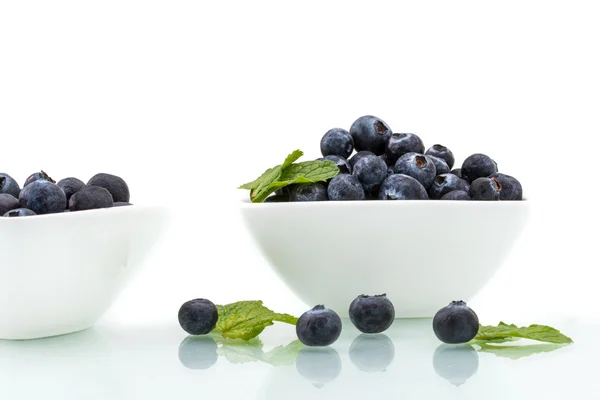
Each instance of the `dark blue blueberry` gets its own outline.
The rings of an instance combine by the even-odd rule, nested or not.
[[[382,159],[374,155],[366,155],[357,161],[353,168],[353,175],[357,177],[366,192],[372,191],[376,190],[387,175],[387,166]]]
[[[61,180],[57,182],[57,185],[62,188],[66,195],[67,201],[68,203],[72,195],[85,188],[86,186],[84,182],[76,178],[72,177],[61,179]]]
[[[464,179],[462,176],[462,173],[460,168],[456,168],[458,169],[454,169],[449,172],[451,173],[459,177],[459,178],[463,178]]]
[[[216,325],[218,318],[218,311],[215,304],[208,300],[199,298],[185,302],[180,308],[178,315],[179,324],[186,332],[192,335],[201,335],[210,333]]]
[[[450,170],[454,166],[455,160],[453,153],[446,147],[438,144],[435,144],[426,151],[425,154],[431,156],[437,157],[445,161]]]
[[[263,201],[266,203],[271,203],[284,202],[288,202],[291,200],[290,199],[289,195],[285,195],[281,194],[281,195],[276,194],[268,197]]]
[[[442,196],[440,200],[472,200],[468,192],[467,192],[463,190],[456,190],[449,192]]]
[[[346,159],[339,156],[333,155],[329,155],[321,159],[333,161],[336,165],[340,171],[339,173],[342,174],[351,174],[352,172],[352,168]]]
[[[388,329],[394,321],[395,315],[395,310],[393,305],[386,295],[386,294],[372,296],[366,295],[360,295],[351,302],[349,309],[349,316],[351,321],[358,330],[364,333],[380,333]]]
[[[59,213],[64,211],[67,203],[65,192],[58,186],[50,181],[41,179],[32,182],[23,187],[20,193],[19,202],[21,208],[27,208],[33,211],[37,214]]]
[[[500,173],[495,173],[491,175],[490,174],[490,178],[495,178],[502,188],[500,192],[500,200],[522,200],[523,196],[523,192],[522,187],[519,181],[515,178],[509,175],[504,174]]]
[[[398,174],[402,174],[410,176],[416,179],[427,189],[431,186],[436,175],[436,167],[429,157],[417,153],[411,152],[402,155],[397,161],[394,168],[394,172]]]
[[[458,345],[440,344],[435,351],[433,357],[433,365],[434,369],[439,376],[445,379],[457,387],[463,384],[478,371],[479,361],[477,351],[469,344]]]
[[[199,370],[203,369],[207,369],[214,365],[218,359],[218,346],[213,338],[204,336],[188,336],[180,343],[178,354],[181,364],[190,369],[195,369]]]
[[[18,198],[20,193],[20,188],[18,183],[9,175],[5,173],[0,173],[0,193],[5,193],[10,194],[16,198]]]
[[[330,182],[327,191],[329,200],[333,201],[356,200],[365,200],[365,192],[357,177],[353,175],[343,174],[335,176]]]
[[[6,217],[15,217],[32,216],[37,214],[31,210],[24,208],[16,208],[6,212],[3,216]]]
[[[357,151],[367,150],[379,155],[383,154],[385,151],[386,145],[392,133],[390,127],[382,120],[374,116],[367,115],[359,118],[351,126],[350,131]]]
[[[88,181],[87,186],[98,186],[106,188],[111,194],[114,202],[130,202],[130,194],[128,186],[126,182],[120,177],[113,175],[105,173],[100,173],[95,175]]]
[[[420,182],[410,176],[401,174],[392,174],[385,179],[381,185],[379,193],[379,200],[426,200],[429,198],[426,190]]]
[[[385,152],[390,162],[395,164],[398,159],[404,154],[413,152],[421,154],[425,151],[424,145],[419,136],[411,133],[393,133],[388,141]]]
[[[15,209],[20,207],[20,203],[19,200],[12,195],[7,193],[0,193],[0,215],[3,215],[11,210]]]
[[[395,347],[391,339],[386,334],[359,334],[352,342],[349,351],[349,357],[352,363],[360,370],[366,372],[384,372],[391,364],[395,356]]]
[[[133,205],[131,203],[127,202],[114,202],[113,205],[113,207],[129,206]]]
[[[470,156],[463,162],[461,169],[462,177],[470,183],[476,179],[482,177],[488,177],[498,171],[497,164],[489,156],[478,153]]]
[[[338,353],[334,348],[330,347],[314,348],[316,347],[303,347],[299,352],[295,362],[297,372],[316,387],[321,388],[326,384],[336,379],[342,371],[342,361]]]
[[[318,305],[301,315],[297,322],[296,331],[298,338],[302,343],[308,346],[327,346],[335,342],[339,337],[341,333],[342,327],[341,319],[335,311],[326,308],[322,305]]]
[[[387,176],[391,175],[395,173],[395,167],[393,166],[388,166],[387,175]]]
[[[450,169],[444,160],[438,157],[432,156],[427,156],[434,164],[436,168],[436,175],[440,175],[450,173]]]
[[[52,179],[49,175],[42,170],[42,171],[31,174],[26,180],[23,186],[24,187],[35,181],[39,180],[43,180],[48,181],[52,183],[56,183],[56,181]]]
[[[321,152],[323,156],[334,155],[347,159],[352,153],[354,149],[354,141],[352,135],[346,130],[339,128],[334,128],[325,133],[325,134],[322,138],[320,144]]]
[[[386,165],[394,167],[394,163],[392,163],[385,153],[378,156],[379,157],[386,163]]]
[[[112,196],[108,190],[102,187],[96,186],[89,186],[79,191],[72,196],[69,202],[69,211],[78,211],[96,209],[105,208],[109,208],[113,206],[113,200]]]
[[[504,188],[502,186],[496,178],[486,178],[478,178],[472,182],[470,186],[470,190],[469,194],[473,200],[500,200],[501,192]]]
[[[449,305],[439,310],[435,315],[433,319],[433,330],[438,339],[445,343],[452,344],[466,343],[475,337],[479,329],[479,319],[475,312],[462,301],[452,301]]]
[[[368,155],[372,155],[375,156],[375,153],[374,153],[370,151],[363,150],[363,151],[358,152],[351,157],[348,161],[352,169],[359,160]]]
[[[290,195],[292,190],[296,185],[289,185],[285,186],[280,189],[276,190],[274,194],[277,195],[281,195],[286,196],[289,198]]]
[[[302,184],[295,185],[290,194],[290,201],[295,202],[325,201],[328,200],[326,187],[321,183],[308,183]]]
[[[447,173],[440,175],[436,176],[432,185],[429,191],[429,195],[431,199],[439,199],[447,193],[452,191],[459,190],[469,192],[469,186],[468,182],[460,178],[453,174],[449,173]]]

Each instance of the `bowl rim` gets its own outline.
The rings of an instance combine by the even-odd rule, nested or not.
[[[96,214],[106,214],[110,213],[115,214],[120,214],[142,212],[168,212],[168,207],[161,205],[131,205],[129,206],[109,207],[105,208],[86,210],[67,212],[43,214],[39,214],[31,216],[17,217],[6,217],[0,216],[0,225],[10,223],[24,223],[22,222],[15,222],[18,221],[36,221],[54,219],[58,221],[64,218],[78,218],[75,216],[88,216]]]

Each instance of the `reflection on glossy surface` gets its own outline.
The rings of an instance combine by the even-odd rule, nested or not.
[[[455,386],[459,386],[463,384],[472,376],[477,372],[479,364],[479,358],[476,350],[471,345],[453,345],[441,344],[435,351],[433,357],[433,366],[437,374],[441,377],[447,380]]]
[[[204,336],[188,336],[180,343],[178,355],[179,355],[179,359],[184,366],[191,369],[205,369],[209,368],[215,364],[218,358],[216,342],[210,337]]]
[[[349,355],[350,359],[355,366],[362,371],[369,372],[379,371],[384,372],[392,362],[395,356],[395,346],[389,337],[384,334],[361,334],[353,340],[349,350]]]
[[[332,381],[338,377],[342,368],[342,361],[337,351],[330,347],[315,348],[305,347],[300,350],[296,362],[296,368],[299,374],[312,383],[317,387],[321,387],[325,384]]]

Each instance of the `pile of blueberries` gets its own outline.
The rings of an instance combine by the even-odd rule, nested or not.
[[[394,133],[382,119],[368,115],[359,118],[352,124],[349,131],[341,128],[334,128],[325,133],[320,144],[323,159],[331,160],[338,166],[340,173],[328,182],[291,185],[280,190],[265,201],[270,202],[344,200],[499,200],[522,200],[522,186],[516,178],[499,172],[496,162],[487,155],[478,153],[467,157],[460,168],[453,169],[455,161],[453,153],[445,146],[436,144],[426,150],[421,137],[411,133]]]
[[[85,210],[131,205],[128,185],[121,177],[105,173],[99,173],[95,175],[86,183],[74,177],[65,178],[57,182],[43,171],[31,174],[25,181],[22,189],[14,178],[5,173],[0,173],[0,215],[7,217],[17,217]]]
[[[439,310],[433,318],[433,330],[438,339],[445,343],[453,344],[466,343],[475,337],[479,328],[479,319],[475,312],[462,301],[452,301],[449,305]],[[340,336],[342,329],[342,323],[340,317],[334,310],[326,308],[322,305],[317,305],[301,315],[296,324],[296,333],[299,340],[306,346],[327,346],[333,344]],[[395,310],[393,304],[386,295],[360,295],[353,300],[349,307],[349,316],[352,323],[361,333],[372,334],[384,332],[391,326],[395,318]],[[210,333],[215,327],[218,320],[218,311],[216,305],[209,300],[200,298],[185,302],[179,309],[178,318],[181,327],[188,333],[192,335],[202,335]]]

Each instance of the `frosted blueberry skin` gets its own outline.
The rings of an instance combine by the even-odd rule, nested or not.
[[[438,157],[428,155],[427,157],[433,162],[436,168],[436,175],[440,175],[450,173],[450,169],[444,160]]]
[[[362,200],[366,198],[364,189],[356,176],[345,174],[341,174],[334,177],[330,182],[327,189],[328,197],[330,201],[339,201]]]
[[[3,215],[11,210],[15,209],[20,208],[20,204],[19,200],[10,194],[4,193],[0,193],[0,215]]]
[[[293,202],[325,201],[328,200],[326,187],[320,183],[308,183],[306,184],[298,184],[291,190],[289,199]]]
[[[307,346],[327,346],[335,342],[340,336],[342,328],[342,323],[340,317],[335,311],[326,308],[322,305],[318,305],[307,311],[300,316],[296,325],[296,332],[299,340]]]
[[[420,182],[410,176],[401,174],[392,174],[385,179],[380,188],[379,195],[379,200],[426,200],[429,198],[426,190]]]
[[[428,149],[424,154],[427,155],[437,157],[445,161],[450,170],[454,166],[455,160],[453,153],[447,147],[438,144],[434,144],[433,146]]]
[[[431,199],[440,199],[446,194],[452,191],[459,190],[469,192],[470,188],[468,182],[460,178],[455,175],[450,173],[446,173],[435,177],[432,185],[429,190],[429,195]]]
[[[355,154],[349,159],[348,160],[349,165],[350,163],[351,168],[354,168],[355,164],[361,159],[366,156],[371,155],[375,156],[376,154],[370,151],[364,150],[360,151]]]
[[[515,178],[509,175],[504,174],[500,173],[495,173],[491,175],[490,174],[489,178],[495,178],[502,188],[500,192],[499,200],[522,200],[523,196],[523,191],[521,183]]]
[[[43,180],[48,181],[52,183],[56,183],[56,181],[51,178],[46,172],[42,170],[43,171],[33,173],[28,177],[24,183],[23,188],[30,184],[30,183],[34,182],[38,180]]]
[[[87,182],[87,186],[98,186],[103,187],[109,191],[113,197],[113,202],[130,202],[130,194],[128,186],[126,182],[121,177],[105,173],[100,173],[95,175]]]
[[[463,190],[455,190],[450,192],[449,192],[442,196],[440,200],[472,200],[472,199],[469,194],[469,193]]]
[[[411,133],[393,133],[390,138],[385,149],[385,153],[390,163],[395,163],[403,155],[407,153],[414,153],[423,154],[425,149],[422,141],[419,136]]]
[[[388,125],[381,119],[371,115],[367,115],[359,118],[353,123],[349,131],[354,141],[355,149],[359,152],[365,150],[370,151],[378,155],[384,154],[387,143],[392,134],[392,131]]]
[[[496,178],[478,178],[471,183],[471,184],[469,193],[473,200],[488,200],[486,201],[500,200],[500,196],[503,189],[502,185],[499,182]]]
[[[19,184],[9,175],[5,173],[0,173],[0,193],[4,193],[9,194],[18,199],[21,190]]]
[[[60,180],[57,182],[57,186],[61,187],[66,194],[67,202],[69,201],[72,195],[80,191],[86,187],[84,182],[76,178],[72,177],[68,177]]]
[[[395,310],[392,303],[385,294],[372,296],[366,295],[360,295],[352,301],[349,307],[349,317],[354,326],[360,331],[364,333],[381,333],[388,329],[394,321],[395,315]]]
[[[382,159],[374,155],[366,155],[359,159],[353,167],[353,175],[356,176],[362,185],[365,192],[369,192],[377,190],[387,175],[388,167]]]
[[[347,131],[341,128],[333,128],[325,133],[321,140],[320,144],[321,154],[325,157],[331,155],[335,155],[347,159],[352,153],[354,149],[354,141],[352,135]]]
[[[186,332],[192,335],[200,335],[207,334],[213,330],[216,325],[218,318],[218,311],[216,305],[209,300],[200,298],[185,302],[180,308],[178,315],[179,324]]]
[[[77,192],[70,198],[69,205],[69,211],[79,211],[113,207],[113,197],[107,189],[97,186],[89,186]]]
[[[346,159],[336,155],[329,155],[319,159],[322,160],[329,160],[335,163],[339,170],[339,174],[351,174],[352,172],[352,168],[348,161]]]
[[[462,165],[461,170],[462,177],[470,183],[476,179],[482,177],[487,177],[499,171],[498,170],[496,162],[486,155],[479,153],[476,153],[466,158]]]
[[[462,177],[462,173],[460,168],[457,168],[452,170],[449,172],[459,177],[460,178],[465,179]]]
[[[31,210],[24,208],[17,208],[6,212],[3,216],[4,217],[17,217],[32,216],[37,214]]]
[[[433,319],[433,330],[437,338],[445,343],[452,344],[456,344],[465,343],[473,339],[476,335],[479,329],[479,319],[475,312],[463,301],[452,301],[449,305],[439,310],[435,315]]]
[[[411,152],[403,155],[398,159],[395,165],[394,170],[395,173],[411,176],[417,180],[427,189],[432,186],[436,173],[436,167],[429,157],[416,153]]]
[[[65,211],[67,203],[65,191],[58,186],[56,184],[42,179],[31,182],[21,190],[19,198],[20,208],[27,208],[33,211],[37,214],[59,213]]]

